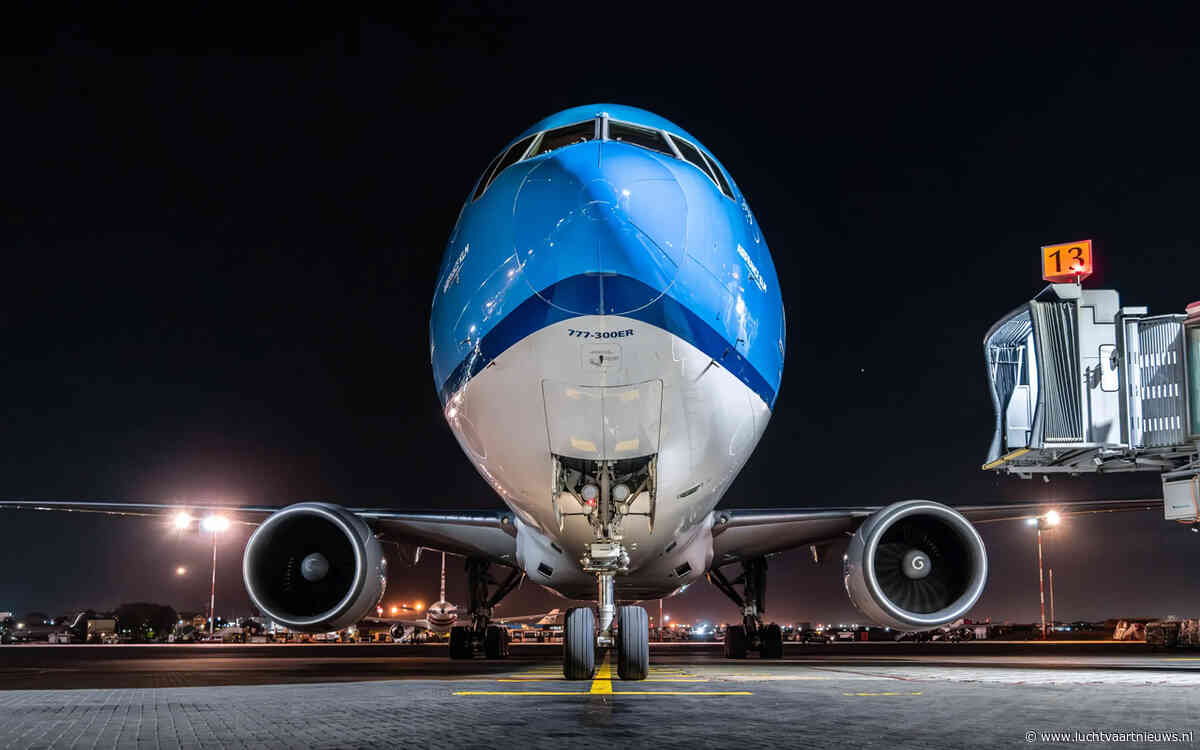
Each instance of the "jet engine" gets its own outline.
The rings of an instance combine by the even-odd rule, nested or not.
[[[383,595],[386,583],[386,563],[381,544],[361,518],[339,506],[325,503],[305,502],[289,506],[268,517],[251,536],[246,546],[243,561],[243,577],[250,598],[264,615],[291,629],[304,632],[321,632],[338,630],[355,623],[374,610]]]
[[[963,616],[977,601],[986,583],[988,566],[985,546],[972,524],[958,512],[946,506],[929,501],[911,500],[890,505],[868,517],[852,537],[843,560],[844,583],[852,603],[861,613],[874,622],[900,630],[923,630],[949,623]]]

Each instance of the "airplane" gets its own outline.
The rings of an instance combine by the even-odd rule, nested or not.
[[[387,572],[383,540],[407,549],[431,548],[467,558],[468,600],[465,616],[450,626],[450,658],[504,657],[508,635],[493,609],[525,577],[565,597],[597,603],[565,611],[563,673],[571,681],[593,678],[598,650],[614,649],[620,679],[645,680],[649,663],[647,612],[632,602],[671,596],[703,578],[736,604],[742,619],[726,628],[725,656],[782,657],[782,629],[766,619],[765,592],[769,556],[806,546],[818,562],[843,540],[842,574],[848,597],[869,620],[899,630],[922,630],[957,620],[970,610],[985,587],[989,559],[974,523],[1045,516],[1050,506],[1034,504],[952,507],[926,500],[904,500],[882,506],[721,509],[718,504],[765,431],[782,382],[787,337],[780,283],[763,233],[739,184],[698,138],[664,117],[630,106],[599,104],[567,108],[532,125],[507,142],[471,187],[447,242],[432,301],[429,345],[434,382],[447,424],[471,463],[507,506],[502,512],[351,508],[328,502],[241,507],[8,500],[4,506],[176,517],[181,524],[205,512],[257,525],[243,552],[243,577],[250,598],[264,614],[294,630],[333,631],[363,618],[382,598]],[[1056,504],[1060,515],[1155,508],[1159,500]]]
[[[445,587],[446,575],[445,571],[446,553],[442,552],[441,562],[440,589],[438,601],[427,609],[425,617],[418,619],[388,618],[379,617],[375,619],[405,626],[411,628],[420,628],[441,635],[448,634],[457,621],[458,617],[457,607],[446,600]]]

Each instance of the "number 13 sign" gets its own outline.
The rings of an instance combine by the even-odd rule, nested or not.
[[[1058,283],[1078,282],[1093,274],[1092,240],[1084,240],[1075,242],[1051,245],[1042,247],[1043,280]]]

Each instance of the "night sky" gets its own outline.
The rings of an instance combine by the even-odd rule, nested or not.
[[[317,28],[275,18],[154,17],[28,30],[17,45],[34,55],[0,62],[5,89],[0,288],[0,497],[281,504],[318,498],[356,506],[446,509],[503,507],[462,454],[441,416],[429,365],[429,306],[440,256],[461,203],[488,161],[516,132],[568,105],[612,101],[651,109],[692,132],[722,160],[746,195],[773,251],[790,323],[785,378],[771,424],[722,508],[880,504],[917,497],[953,504],[1160,496],[1157,475],[1029,482],[981,472],[993,425],[980,343],[989,325],[1040,290],[1039,245],[1095,238],[1099,271],[1086,285],[1117,288],[1124,304],[1177,313],[1200,296],[1199,56],[1189,18],[957,19],[905,15],[652,17],[643,9],[615,8],[575,21],[547,8],[530,20],[467,6],[418,11],[401,24],[329,21]],[[210,548],[205,537],[173,535],[159,522],[16,512],[0,515],[0,610],[62,612],[147,599],[197,611],[207,605]],[[1199,613],[1200,538],[1152,513],[1070,520],[1048,542],[1059,619]],[[1010,523],[980,528],[991,553],[992,576],[975,616],[1029,621],[1037,617],[1036,552],[1029,528]],[[799,550],[772,561],[767,610],[779,620],[857,621],[841,587],[838,560],[815,568]],[[218,614],[249,613],[239,573],[244,530],[219,543]],[[436,599],[437,554],[413,570],[395,566],[386,602]],[[734,606],[703,582],[665,605],[675,619],[735,617]],[[528,584],[499,609],[512,615],[565,603]],[[450,558],[450,600],[466,601],[461,560]]]

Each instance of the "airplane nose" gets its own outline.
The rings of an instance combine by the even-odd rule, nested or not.
[[[598,142],[571,147],[548,157],[525,177],[514,202],[514,243],[522,262],[524,279],[548,302],[576,314],[622,314],[650,304],[670,286],[683,259],[686,236],[687,206],[685,196],[669,170],[650,152],[624,143]]]

